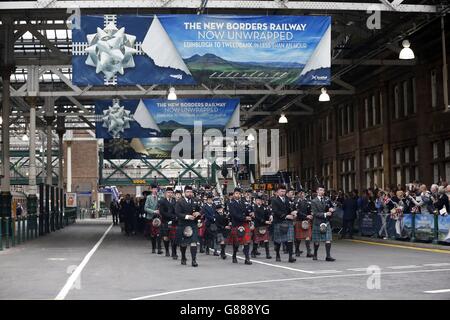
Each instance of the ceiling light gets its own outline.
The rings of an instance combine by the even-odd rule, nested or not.
[[[407,40],[403,40],[402,44],[403,48],[400,52],[399,55],[399,59],[406,60],[414,59],[415,58],[414,53],[410,47],[410,42]]]
[[[321,91],[322,92],[319,97],[319,101],[322,102],[330,101],[330,97],[328,93],[327,92],[326,88],[322,88]]]
[[[282,113],[279,119],[279,123],[286,124],[284,123],[288,123],[288,121],[285,115],[283,114]]]
[[[30,140],[29,139],[27,135],[28,134],[23,134],[22,139],[22,141],[26,142]]]
[[[177,100],[177,96],[175,92],[175,88],[174,87],[170,87],[169,92],[167,99],[170,100]]]
[[[252,133],[250,133],[247,138],[248,141],[254,141],[255,139],[255,138]]]

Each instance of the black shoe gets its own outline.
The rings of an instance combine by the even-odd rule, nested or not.
[[[170,255],[169,251],[166,251],[166,252],[165,256],[168,257],[170,257]]]
[[[152,253],[155,254],[156,252],[156,250],[154,249],[152,249]]]
[[[252,252],[251,255],[252,258],[256,258],[256,256],[257,256],[255,252]]]
[[[318,260],[317,256],[315,255],[313,255],[313,260]]]
[[[309,258],[313,257],[313,254],[309,253],[307,253],[306,257]]]
[[[174,260],[177,260],[178,258],[178,256],[176,255],[174,256],[172,256],[173,261]]]
[[[300,251],[296,252],[295,253],[296,257],[299,257],[301,253],[300,252]]]
[[[186,259],[182,259],[181,262],[182,265],[186,265]]]
[[[238,261],[236,257],[233,257],[232,262],[234,263],[238,263]]]
[[[197,267],[198,265],[196,261],[194,259],[192,262],[192,267]]]
[[[222,257],[221,258],[224,260],[228,257],[224,254],[220,256]]]
[[[296,262],[296,259],[291,257],[290,257],[288,261],[288,262],[292,263]]]
[[[266,255],[266,259],[272,259],[272,256],[268,255]]]
[[[252,262],[248,259],[246,259],[245,262],[246,265],[252,265]]]
[[[163,254],[163,251],[158,251],[157,254]]]
[[[216,251],[214,251],[213,255],[215,256],[219,256],[219,253]]]
[[[210,255],[209,249],[206,249],[205,253],[206,255]],[[201,251],[200,250],[200,252],[201,252]]]
[[[277,256],[276,259],[277,262],[281,262],[281,260],[280,256]]]
[[[329,261],[334,261],[337,260],[331,257],[326,257],[326,259],[324,260]]]
[[[256,255],[258,256],[262,254],[258,251],[256,251]]]

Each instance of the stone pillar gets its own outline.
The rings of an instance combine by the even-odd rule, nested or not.
[[[47,141],[46,156],[47,154],[46,184],[51,185],[53,184],[52,177],[52,126],[55,119],[54,112],[54,98],[50,97],[46,97],[45,102],[45,114],[44,118],[47,125],[46,129]]]
[[[29,151],[29,186],[28,191],[29,193],[27,202],[27,206],[28,214],[37,214],[37,192],[36,169],[36,101],[36,97],[28,97],[27,101],[30,106],[30,128]]]

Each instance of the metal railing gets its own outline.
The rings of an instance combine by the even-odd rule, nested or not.
[[[75,222],[76,214],[76,208],[75,210],[75,214],[68,209],[66,209],[62,218],[57,212],[51,212],[47,218],[45,214],[41,217],[37,214],[22,215],[15,217],[0,217],[0,251],[19,245],[46,234],[46,232],[39,232],[46,229],[45,226],[47,220],[49,224],[48,228],[49,232],[56,231],[63,228],[68,225]]]

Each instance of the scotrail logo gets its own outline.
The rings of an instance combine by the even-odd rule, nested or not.
[[[322,76],[312,75],[312,80],[318,80],[323,81],[328,79],[328,76]]]
[[[179,74],[175,75],[170,75],[170,77],[180,80],[182,80],[182,74]]]

